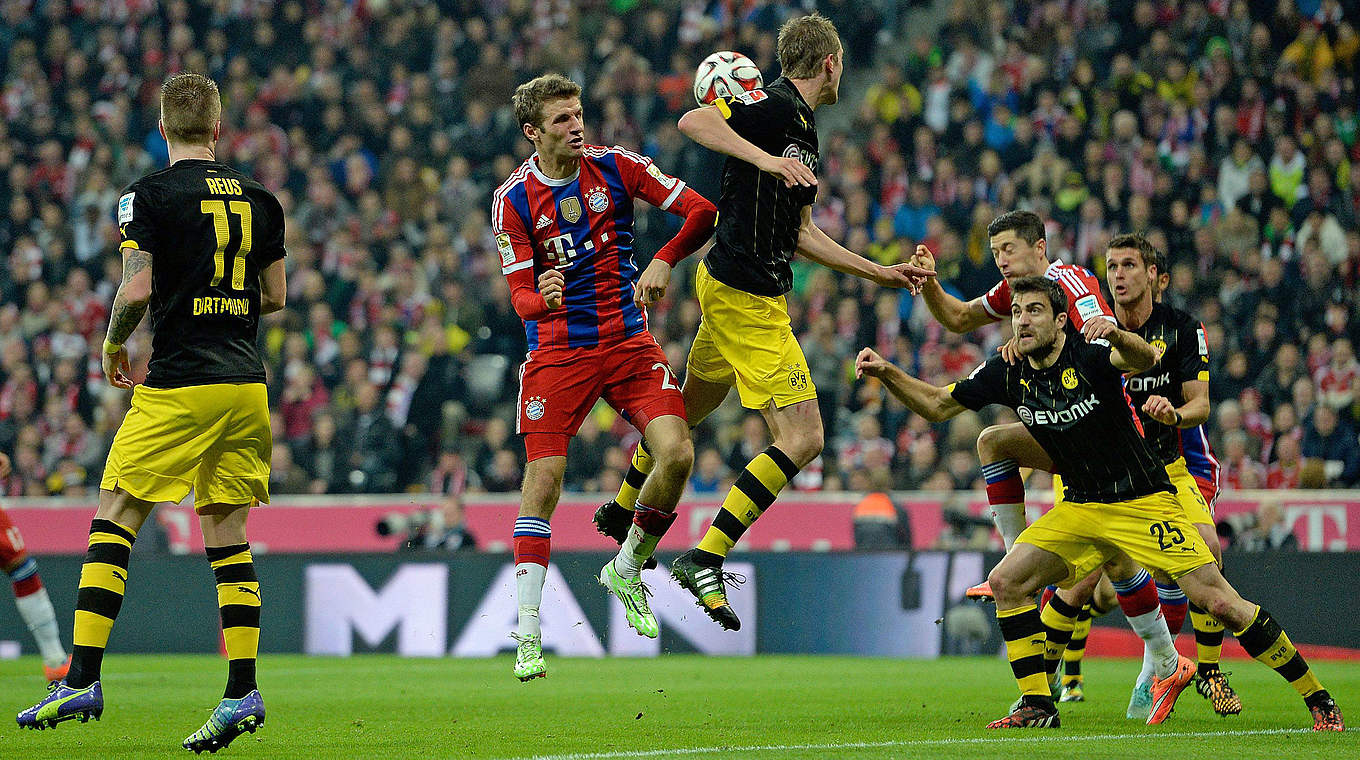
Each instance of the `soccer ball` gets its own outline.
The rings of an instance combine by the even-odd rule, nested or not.
[[[762,87],[763,83],[761,72],[749,58],[739,53],[728,51],[720,51],[709,56],[701,63],[696,72],[694,82],[694,96],[700,105],[711,105],[716,98],[731,97]]]

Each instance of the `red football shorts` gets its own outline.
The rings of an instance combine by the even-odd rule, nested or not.
[[[1193,475],[1197,485],[1206,503],[1210,506],[1211,514],[1214,503],[1218,493],[1218,485],[1212,480],[1197,475]]]
[[[4,509],[0,507],[0,570],[8,570],[16,566],[25,558],[24,545],[22,538],[18,530],[13,525]]]
[[[686,418],[678,381],[663,352],[650,333],[645,333],[601,346],[570,349],[535,350],[522,366],[518,410],[517,432],[526,434],[526,451],[530,461],[543,457],[565,455],[567,443],[577,432],[596,401],[602,398],[626,420],[642,433],[653,418],[670,415]]]

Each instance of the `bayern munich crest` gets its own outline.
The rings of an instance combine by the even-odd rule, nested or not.
[[[525,416],[531,420],[538,420],[543,417],[545,410],[545,400],[541,397],[530,397],[525,407]]]
[[[609,206],[609,198],[607,192],[602,188],[597,187],[592,189],[587,193],[586,200],[588,206],[591,211],[597,213],[603,212]]]

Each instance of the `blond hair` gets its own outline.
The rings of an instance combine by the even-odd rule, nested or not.
[[[791,79],[811,79],[817,75],[826,56],[842,52],[842,46],[835,26],[829,19],[816,13],[787,20],[779,30],[776,48],[783,75]]]
[[[166,79],[161,88],[161,118],[168,141],[183,144],[206,144],[213,140],[214,125],[220,120],[222,108],[218,85],[208,77],[198,73],[186,72],[173,75]]]

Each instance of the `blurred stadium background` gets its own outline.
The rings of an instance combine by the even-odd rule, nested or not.
[[[1046,218],[1052,255],[1102,271],[1104,242],[1118,232],[1143,231],[1171,256],[1171,301],[1202,318],[1213,357],[1211,438],[1223,468],[1222,528],[1234,552],[1269,552],[1227,561],[1241,590],[1290,615],[1289,628],[1320,655],[1360,658],[1360,629],[1337,619],[1360,608],[1353,579],[1360,567],[1360,365],[1355,354],[1360,247],[1360,5],[1352,0],[966,0],[773,2],[762,0],[497,0],[493,2],[3,0],[0,20],[0,448],[15,460],[4,502],[42,562],[65,628],[102,463],[129,397],[104,386],[97,355],[120,270],[113,206],[121,188],[167,161],[156,127],[158,85],[170,71],[201,70],[220,82],[225,107],[218,155],[278,193],[288,217],[289,307],[263,320],[275,436],[272,489],[279,502],[251,518],[265,588],[264,652],[490,655],[508,648],[514,600],[503,573],[524,453],[513,432],[514,370],[526,349],[489,234],[490,192],[529,152],[507,108],[514,85],[548,69],[583,83],[589,141],[639,149],[713,199],[721,162],[680,135],[674,121],[691,106],[693,66],[713,50],[740,50],[774,78],[774,32],[785,17],[816,8],[839,25],[848,65],[840,103],[817,113],[823,149],[816,222],[844,245],[884,262],[902,261],[920,241],[935,250],[947,288],[969,299],[999,279],[986,245],[985,223],[1005,209],[1031,208]],[[974,440],[995,413],[930,426],[852,375],[853,352],[867,344],[934,383],[957,378],[1007,338],[1005,324],[962,337],[946,333],[912,297],[800,262],[789,306],[820,392],[828,449],[746,539],[755,624],[724,636],[658,581],[665,650],[918,656],[997,652],[990,616],[957,602],[1001,546],[986,521]],[[590,582],[591,552],[608,549],[589,527],[590,510],[618,486],[637,434],[602,407],[572,444],[554,546],[562,552],[544,609],[546,644],[568,654],[647,654]],[[164,506],[138,542],[137,574],[189,574],[159,599],[132,590],[111,651],[213,652],[215,608],[190,508]],[[672,549],[697,538],[733,476],[768,440],[764,422],[730,402],[696,432],[697,463]],[[677,271],[669,298],[650,312],[653,331],[679,368],[698,320],[689,261]],[[676,219],[653,211],[640,217],[638,250],[649,254],[671,235]],[[0,602],[0,659],[32,647],[7,602]],[[827,578],[856,580],[844,599],[807,599]],[[1108,626],[1090,649],[1128,653],[1126,640]],[[143,374],[150,342],[142,329],[128,345]]]

